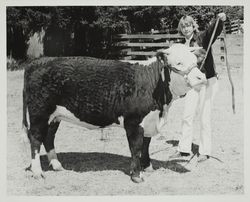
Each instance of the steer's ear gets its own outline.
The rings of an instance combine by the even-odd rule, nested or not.
[[[200,65],[204,59],[206,54],[206,50],[202,48],[200,49],[198,49],[193,52],[194,54],[195,56],[196,54],[197,60],[197,64]]]

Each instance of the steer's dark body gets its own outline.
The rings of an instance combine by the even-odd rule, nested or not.
[[[143,138],[143,128],[139,125],[144,117],[152,110],[157,108],[162,110],[163,104],[168,104],[171,100],[171,95],[167,83],[169,79],[169,72],[165,71],[166,82],[162,81],[160,74],[162,67],[161,63],[155,62],[146,67],[135,64],[124,63],[119,61],[105,60],[83,57],[75,57],[73,58],[42,58],[33,62],[25,69],[24,98],[24,115],[23,122],[26,127],[27,125],[26,111],[28,107],[30,122],[30,127],[28,134],[31,144],[33,158],[35,154],[35,149],[39,151],[41,143],[43,143],[47,152],[54,148],[54,135],[60,123],[54,123],[48,124],[49,117],[55,110],[57,105],[64,106],[80,120],[97,126],[104,127],[113,123],[119,123],[118,119],[119,115],[124,117],[124,126],[127,135],[132,157],[131,168],[133,181],[138,178],[141,167],[139,159],[141,157],[142,167],[147,167],[150,163],[148,149],[150,138]]]

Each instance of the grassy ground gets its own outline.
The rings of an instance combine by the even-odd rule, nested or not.
[[[183,109],[183,99],[177,100],[169,111],[168,132],[163,136],[157,136],[153,138],[150,147],[151,156],[155,170],[153,173],[144,173],[145,182],[137,185],[130,180],[129,173],[130,154],[124,130],[115,128],[104,130],[108,135],[108,140],[102,142],[100,130],[87,131],[83,128],[63,122],[60,126],[56,136],[56,148],[59,158],[66,171],[55,172],[50,169],[43,148],[41,159],[46,178],[39,180],[32,179],[30,172],[26,172],[25,168],[30,164],[29,149],[20,142],[22,111],[22,99],[23,71],[7,72],[7,99],[8,103],[7,116],[8,129],[7,136],[7,195],[14,195],[128,195],[173,195],[236,194],[244,194],[243,149],[244,142],[243,127],[243,90],[242,57],[238,57],[237,65],[232,64],[232,75],[235,86],[236,108],[236,114],[232,114],[231,103],[231,89],[225,68],[217,68],[220,75],[220,91],[217,96],[213,110],[212,128],[213,138],[213,158],[201,164],[197,164],[195,156],[189,163],[178,160],[169,160],[169,156],[175,151],[180,133],[181,116]],[[195,120],[194,141],[193,149],[197,152],[198,132],[198,120]]]

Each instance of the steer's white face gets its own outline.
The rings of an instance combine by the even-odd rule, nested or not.
[[[163,51],[167,60],[168,65],[179,71],[180,74],[176,73],[177,72],[172,71],[170,77],[171,75],[170,87],[173,94],[177,96],[180,96],[184,94],[192,87],[192,88],[206,83],[206,79],[205,74],[200,71],[197,67],[197,57],[192,51],[198,48],[194,48],[188,47],[183,44],[174,44],[174,45],[167,49]]]

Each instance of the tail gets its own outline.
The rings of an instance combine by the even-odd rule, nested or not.
[[[23,128],[26,127],[24,128],[28,128],[27,113],[27,109],[26,94],[25,89],[23,89],[23,117],[22,124]]]
[[[29,118],[29,114],[27,105],[26,90],[26,84],[25,79],[24,77],[24,81],[23,98],[23,114],[22,127],[22,131],[21,138],[23,142],[29,142],[28,135],[28,131],[30,127]]]

